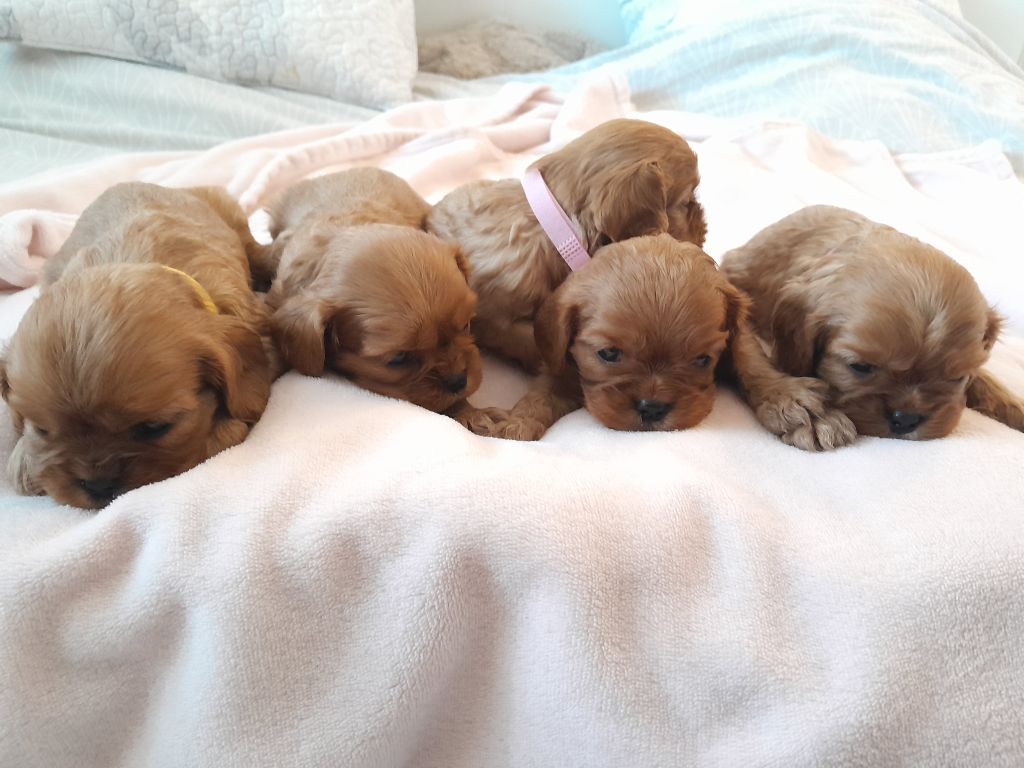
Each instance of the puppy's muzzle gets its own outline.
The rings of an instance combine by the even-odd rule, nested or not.
[[[905,435],[911,433],[921,425],[927,418],[927,417],[919,413],[896,410],[890,413],[887,418],[890,430],[894,435]]]
[[[93,502],[103,505],[109,504],[121,492],[116,478],[102,477],[94,477],[92,478],[82,479],[78,480],[78,484],[88,495]]]
[[[468,380],[466,373],[445,376],[442,380],[442,385],[444,390],[452,394],[457,394],[465,390]]]
[[[634,406],[643,423],[648,424],[658,423],[663,420],[672,408],[672,404],[654,400],[648,400],[644,399],[636,402]]]

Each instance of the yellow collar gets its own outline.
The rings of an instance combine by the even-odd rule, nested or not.
[[[182,271],[166,265],[160,265],[164,269],[177,275],[184,279],[193,289],[200,299],[205,309],[213,314],[219,314],[218,308],[210,295],[204,287],[192,276]]]

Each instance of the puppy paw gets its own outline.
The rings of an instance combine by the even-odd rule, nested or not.
[[[35,482],[30,471],[24,437],[20,437],[16,444],[8,460],[7,469],[9,479],[14,489],[18,494],[30,496],[44,494]]]
[[[500,424],[507,420],[508,414],[506,410],[490,407],[478,408],[464,403],[446,413],[448,416],[474,434],[481,436],[495,436]]]
[[[547,432],[547,426],[538,420],[528,417],[520,417],[518,418],[510,418],[497,425],[494,436],[506,439],[524,441],[537,441]]]
[[[479,408],[468,406],[450,412],[446,414],[475,434],[480,436],[527,441],[538,440],[546,431],[547,427],[541,422],[530,417],[518,416],[507,410],[493,407]]]
[[[1010,404],[1007,409],[1005,423],[1013,429],[1024,432],[1024,402],[1019,401]]]
[[[827,406],[824,384],[814,379],[802,378],[789,381],[785,386],[774,389],[756,407],[757,418],[768,429],[781,438],[784,443],[808,451],[831,450],[851,443],[856,437],[856,428],[850,419],[842,412]]]

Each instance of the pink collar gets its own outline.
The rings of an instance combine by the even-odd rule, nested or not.
[[[539,171],[531,168],[526,173],[521,183],[528,202],[534,214],[550,240],[572,271],[576,271],[586,265],[591,258],[580,240],[570,220],[552,194]]]

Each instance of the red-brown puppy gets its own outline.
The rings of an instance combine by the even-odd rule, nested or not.
[[[981,368],[999,334],[1000,321],[967,271],[939,250],[851,211],[818,205],[798,211],[762,231],[744,246],[725,255],[722,267],[732,282],[749,294],[753,302],[752,318],[781,368],[792,375],[817,377],[826,385],[830,403],[850,418],[860,434],[916,440],[943,437],[955,428],[966,405],[1024,431],[1024,405]]]
[[[51,495],[57,502],[98,509],[125,491],[170,477],[243,440],[265,409],[275,370],[265,350],[270,348],[268,317],[252,291],[250,260],[262,261],[262,249],[252,240],[244,215],[223,189],[174,190],[140,183],[112,186],[84,211],[66,243],[47,265],[42,293],[27,312],[10,344],[0,371],[0,385],[20,437],[9,462],[9,472],[19,493]]]
[[[383,170],[360,168],[305,181],[289,190],[271,210],[279,270],[266,301],[273,311],[274,335],[284,359],[302,374],[319,376],[329,369],[344,374],[361,387],[439,412],[458,409],[481,384],[481,358],[469,330],[477,299],[467,283],[464,261],[458,248],[420,229],[429,207],[403,180]]]
[[[681,240],[703,245],[706,232],[703,211],[694,194],[699,181],[696,157],[684,139],[667,129],[643,121],[619,119],[601,125],[533,164],[564,211],[572,219],[588,252],[593,253],[602,245],[638,236],[666,232]],[[473,331],[479,343],[534,373],[542,361],[533,336],[534,320],[542,304],[569,274],[569,270],[533,214],[518,180],[472,182],[452,192],[438,203],[428,217],[428,230],[459,245],[470,264],[470,284],[480,299]]]

